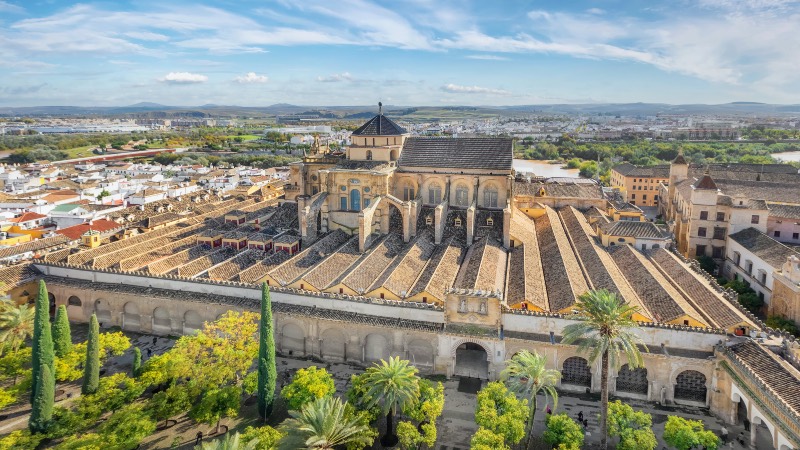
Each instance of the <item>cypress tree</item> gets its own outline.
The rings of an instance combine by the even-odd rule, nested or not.
[[[91,394],[97,391],[99,383],[99,371],[100,367],[99,358],[99,325],[95,314],[92,314],[90,321],[89,334],[87,345],[87,350],[82,389],[82,395]]]
[[[42,367],[47,366],[52,377],[54,373],[54,351],[49,318],[49,298],[44,280],[40,280],[38,293],[35,304],[34,329],[32,344],[32,377],[33,387],[31,391],[30,401],[33,402],[36,396],[41,377]]]
[[[141,350],[135,346],[133,350],[132,377],[138,377],[139,373],[141,369],[141,363],[142,359]]]
[[[275,348],[270,293],[268,285],[265,282],[262,287],[261,315],[258,363],[258,404],[259,414],[265,418],[271,413],[277,377],[276,370]]]
[[[36,381],[36,390],[37,394],[32,403],[32,408],[29,420],[29,428],[32,433],[42,433],[46,432],[52,419],[55,390],[55,381],[54,376],[48,365],[43,365],[40,370],[38,379]]]
[[[66,305],[61,305],[57,308],[54,324],[52,330],[54,350],[57,357],[63,357],[71,351],[72,345],[71,331],[66,309]]]

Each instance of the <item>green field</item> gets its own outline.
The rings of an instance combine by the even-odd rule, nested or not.
[[[68,157],[65,159],[70,159],[86,157],[93,156],[91,149],[96,148],[96,145],[91,145],[89,146],[84,146],[67,149],[62,151],[68,154]]]
[[[255,140],[264,137],[261,135],[257,135],[250,134],[246,135],[233,135],[225,136],[226,139],[230,139],[231,140],[237,137],[243,138],[244,142],[245,141]]]

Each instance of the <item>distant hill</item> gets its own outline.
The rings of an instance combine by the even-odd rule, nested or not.
[[[508,111],[577,114],[649,115],[662,114],[736,114],[746,115],[753,114],[795,114],[800,113],[800,105],[776,105],[753,102],[735,102],[715,105],[697,104],[673,105],[668,104],[650,103],[602,104],[563,104],[512,106],[502,108]]]
[[[560,104],[501,106],[421,106],[413,107],[384,105],[384,113],[408,120],[450,120],[465,116],[470,118],[506,116],[524,113],[565,114],[592,114],[645,116],[660,114],[675,114],[778,115],[800,115],[800,105],[780,105],[741,101],[715,105],[695,104],[675,105],[656,103],[582,104]],[[349,106],[345,105],[327,106],[301,106],[283,103],[260,107],[244,107],[233,105],[170,106],[152,102],[142,102],[131,105],[110,107],[51,106],[21,107],[0,107],[0,116],[97,116],[166,118],[175,117],[271,117],[278,115],[305,114],[316,114],[322,118],[358,120],[368,118],[377,113],[377,106]]]

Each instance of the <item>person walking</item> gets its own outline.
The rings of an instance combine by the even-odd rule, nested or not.
[[[577,414],[578,420],[581,424],[582,423],[584,418],[583,411],[581,411],[583,410],[579,411],[578,416]]]
[[[199,445],[203,438],[203,433],[202,431],[198,431],[196,435],[196,440],[194,445],[196,446]]]

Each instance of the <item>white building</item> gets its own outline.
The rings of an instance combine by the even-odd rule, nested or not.
[[[797,245],[800,245],[800,206],[775,203],[768,203],[769,213],[767,228],[767,234],[780,242]]]
[[[772,301],[773,280],[773,272],[779,272],[790,255],[800,256],[798,252],[779,242],[755,228],[747,228],[728,236],[726,257],[723,270],[726,277],[730,279],[738,279],[747,283],[768,306]]]

